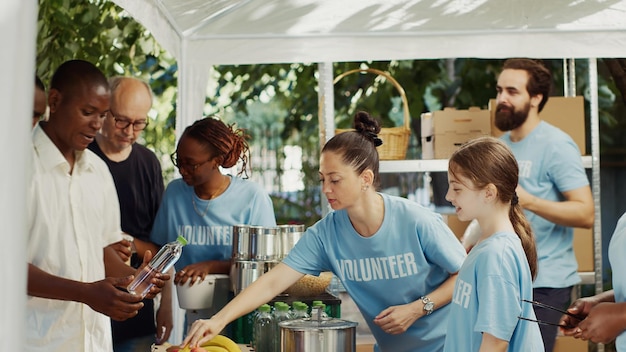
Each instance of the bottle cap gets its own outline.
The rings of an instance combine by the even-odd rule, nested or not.
[[[177,241],[180,243],[184,246],[188,244],[188,242],[183,236],[179,235],[178,234]]]
[[[275,308],[280,311],[287,311],[289,310],[289,306],[286,304],[281,302],[277,302],[277,304],[275,304]]]
[[[271,308],[268,304],[264,304],[262,305],[257,309],[261,312],[270,312]]]

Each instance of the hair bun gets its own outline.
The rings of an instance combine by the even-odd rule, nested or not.
[[[383,141],[377,136],[381,129],[379,121],[370,116],[367,112],[360,111],[355,114],[354,121],[354,127],[356,131],[367,138],[373,142],[376,147],[377,147],[383,144]]]
[[[370,139],[371,139],[376,147],[381,146],[383,143],[383,141],[379,138],[377,134],[372,132],[366,131],[362,134],[364,134]]]

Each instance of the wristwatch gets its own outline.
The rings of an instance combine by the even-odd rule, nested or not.
[[[435,305],[434,302],[431,301],[429,297],[425,296],[420,297],[420,299],[422,302],[424,306],[423,307],[424,312],[425,310],[426,315],[431,315],[434,310]]]

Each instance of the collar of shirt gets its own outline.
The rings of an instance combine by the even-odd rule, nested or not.
[[[48,170],[58,167],[64,167],[64,172],[69,173],[70,167],[69,163],[49,137],[38,124],[33,131],[33,140],[34,148],[44,168]],[[75,163],[75,168],[81,171],[87,171],[93,169],[91,158],[96,156],[90,151],[75,151],[76,160]]]

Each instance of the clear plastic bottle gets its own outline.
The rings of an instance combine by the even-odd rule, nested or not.
[[[311,317],[308,313],[308,305],[303,302],[297,301],[292,304],[293,311],[292,312],[292,318],[295,319],[306,319]]]
[[[274,316],[277,324],[281,321],[285,320],[289,320],[292,319],[292,314],[290,311],[290,306],[287,304],[283,302],[276,302],[274,306]]]
[[[271,312],[271,308],[268,304],[264,304],[257,309],[257,313],[254,320],[253,333],[253,344],[255,352],[276,352],[277,350],[274,338],[275,334],[274,327],[274,320]]]
[[[283,302],[276,302],[274,305],[274,327],[275,329],[274,334],[274,338],[276,350],[280,350],[282,342],[281,341],[281,329],[279,325],[278,325],[281,321],[290,320],[292,319],[292,315],[289,310],[290,306]]]
[[[187,240],[183,237],[179,235],[176,241],[168,243],[161,248],[158,252],[127,287],[128,292],[145,297],[153,285],[151,281],[157,273],[165,273],[173,266],[180,257],[183,246],[187,245]]]
[[[318,301],[313,301],[313,303],[311,313],[311,317],[315,319],[317,319],[317,317],[324,319],[329,317],[327,313],[326,312],[326,306],[325,304]],[[320,311],[318,314],[318,310]]]

